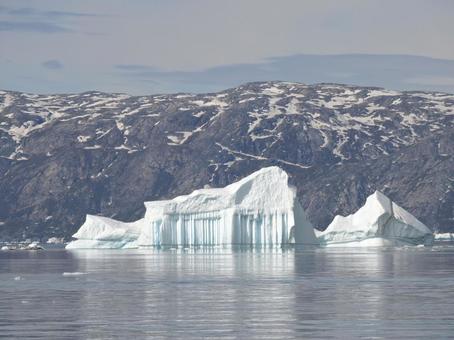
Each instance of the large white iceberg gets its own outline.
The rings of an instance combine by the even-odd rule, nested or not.
[[[368,197],[364,206],[355,213],[346,217],[337,215],[325,231],[318,233],[317,237],[321,245],[330,246],[391,246],[414,245],[432,245],[434,237],[430,229],[408,212],[393,202],[386,196],[377,190],[376,192]]]
[[[180,196],[170,200],[145,202],[146,212],[143,219],[130,223],[126,223],[103,217],[88,215],[85,222],[73,237],[77,239],[67,245],[67,249],[84,248],[129,248],[153,246],[183,246],[242,245],[257,245],[264,246],[294,244],[318,244],[312,225],[308,220],[296,196],[296,189],[288,184],[288,175],[278,167],[266,167],[239,181],[223,188],[214,188],[197,190],[188,195]]]

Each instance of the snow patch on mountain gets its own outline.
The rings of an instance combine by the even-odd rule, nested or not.
[[[255,144],[256,153],[249,150],[236,150],[258,157],[264,156],[270,147],[286,142],[286,135],[311,132],[311,137],[318,140],[319,148],[341,162],[354,158],[377,157],[381,154],[385,155],[401,147],[410,145],[427,136],[454,125],[452,118],[454,114],[454,95],[440,93],[418,92],[403,92],[336,84],[324,84],[308,85],[285,82],[265,82],[247,84],[215,94],[187,94],[143,96],[132,96],[124,94],[109,94],[98,92],[64,95],[35,95],[4,91],[0,91],[0,134],[8,147],[0,148],[0,156],[15,160],[27,158],[24,140],[37,131],[43,128],[70,124],[74,122],[82,126],[88,126],[98,121],[113,122],[122,134],[129,137],[131,132],[129,120],[138,119],[156,126],[158,119],[181,119],[183,124],[166,133],[164,142],[173,147],[190,143],[208,129],[226,113],[238,112],[245,115],[244,123],[248,138]],[[132,149],[142,149],[142,141],[134,136],[114,147],[124,145]],[[89,129],[81,135],[88,137],[83,144],[100,137]],[[286,158],[285,162],[299,163]],[[113,127],[107,123],[105,131]]]

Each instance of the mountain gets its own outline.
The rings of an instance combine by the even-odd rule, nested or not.
[[[432,92],[398,92],[378,88],[333,84],[308,85],[285,82],[255,82],[216,93],[137,96],[96,92],[58,95],[40,95],[6,91],[0,93],[0,239],[63,236],[69,238],[83,222],[86,214],[97,214],[131,222],[144,214],[143,201],[171,198],[204,187],[223,187],[265,166],[278,165],[289,173],[291,182],[297,187],[298,196],[312,221],[320,229],[324,229],[336,214],[349,214],[357,210],[374,190],[380,190],[431,228],[438,231],[454,231],[454,95]]]

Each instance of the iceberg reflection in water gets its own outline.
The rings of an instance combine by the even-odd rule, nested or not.
[[[450,321],[454,312],[454,269],[452,262],[454,251],[452,247],[372,249],[323,249],[301,250],[272,248],[265,250],[254,248],[234,247],[230,249],[213,248],[166,250],[90,250],[27,252],[0,252],[0,319],[0,333],[7,338],[22,337],[63,338],[126,338],[134,336],[140,338],[223,338],[274,339],[379,337],[384,338],[450,338],[454,332],[454,323]],[[85,273],[82,275],[62,275],[62,273]],[[20,281],[13,280],[18,276],[22,277]]]

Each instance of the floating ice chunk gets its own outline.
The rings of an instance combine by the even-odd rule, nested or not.
[[[454,233],[437,233],[433,235],[435,236],[434,237],[435,241],[446,242],[454,242]]]
[[[51,237],[45,242],[48,244],[63,244],[64,242],[64,238]]]
[[[80,276],[85,275],[88,273],[82,272],[63,272],[62,275],[65,276]]]
[[[387,196],[377,191],[367,198],[365,205],[355,213],[346,217],[340,216],[336,216],[327,229],[319,234],[318,237],[321,245],[334,246],[387,246],[416,245],[420,244],[429,245],[433,244],[433,235],[429,228],[405,210],[393,202]]]
[[[38,244],[40,243],[36,241],[33,242],[29,244],[24,248],[22,249],[31,250],[41,250],[44,248]]]
[[[77,240],[68,244],[67,249],[84,248],[126,248],[156,246],[207,246],[240,244],[268,246],[283,245],[292,243],[303,244],[318,244],[312,225],[308,220],[296,196],[296,189],[288,185],[288,175],[279,167],[269,167],[260,170],[243,179],[224,188],[213,188],[197,190],[188,195],[179,196],[171,200],[145,202],[146,210],[144,219],[131,223],[125,223],[106,218],[88,215],[86,221],[74,236]]]

